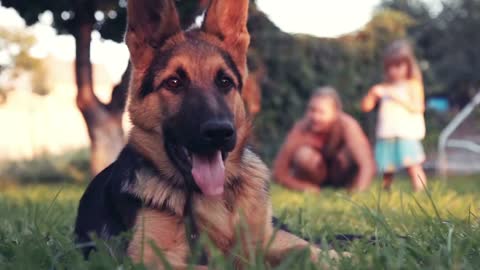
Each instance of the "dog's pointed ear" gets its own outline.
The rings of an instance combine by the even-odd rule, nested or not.
[[[181,28],[178,14],[173,0],[129,0],[127,10],[127,24],[126,43],[130,51],[132,64],[138,69],[147,68],[153,57],[155,49],[161,47],[166,40],[177,33],[181,32]]]
[[[240,67],[242,71],[246,71],[246,57],[250,40],[250,38],[247,27],[249,0],[211,0],[207,10],[204,22],[202,28],[204,32],[218,37],[223,43],[225,48],[231,55],[236,64]]]

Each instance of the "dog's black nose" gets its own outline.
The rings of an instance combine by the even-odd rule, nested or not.
[[[221,146],[229,141],[234,138],[235,134],[235,130],[232,123],[229,121],[211,120],[204,123],[201,127],[201,135],[204,140],[212,144],[216,145]]]

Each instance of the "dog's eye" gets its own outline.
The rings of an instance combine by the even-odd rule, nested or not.
[[[176,77],[171,77],[167,79],[166,79],[163,84],[165,88],[173,92],[179,91],[183,86],[182,80]]]
[[[218,86],[221,90],[226,91],[230,90],[234,85],[233,80],[230,78],[226,76],[219,76],[216,81],[217,86]]]

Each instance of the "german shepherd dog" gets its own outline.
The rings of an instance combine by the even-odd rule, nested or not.
[[[161,268],[161,259],[155,254],[156,246],[176,270],[188,267],[189,256],[200,232],[205,235],[225,255],[232,256],[233,248],[240,246],[242,258],[248,258],[252,249],[262,249],[270,266],[278,264],[285,255],[292,250],[310,248],[312,260],[316,258],[319,249],[309,246],[308,242],[283,230],[276,232],[272,223],[272,209],[269,197],[269,173],[267,167],[247,146],[250,126],[241,95],[242,88],[247,76],[246,58],[250,35],[247,30],[248,0],[212,0],[207,9],[203,24],[199,29],[182,30],[173,0],[130,0],[128,4],[128,22],[126,40],[131,56],[132,72],[129,88],[129,102],[128,109],[133,126],[126,146],[115,162],[94,178],[80,201],[75,229],[77,243],[90,242],[92,234],[105,240],[128,231],[132,233],[124,252],[136,262],[144,262],[148,268]],[[208,258],[209,252],[205,251],[204,261]],[[87,255],[90,248],[83,250]],[[238,266],[243,265],[238,258]]]

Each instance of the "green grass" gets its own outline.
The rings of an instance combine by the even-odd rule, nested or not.
[[[478,269],[480,262],[480,232],[478,215],[480,210],[480,182],[474,176],[448,180],[447,182],[431,181],[429,193],[411,194],[407,180],[396,183],[392,193],[381,193],[376,184],[369,192],[352,195],[342,192],[327,190],[319,195],[294,193],[275,186],[271,189],[275,214],[284,217],[286,223],[296,232],[305,236],[320,239],[332,239],[334,234],[351,233],[375,236],[378,240],[376,246],[364,241],[356,242],[346,248],[353,254],[352,258],[344,258],[336,264],[336,269]],[[73,245],[71,234],[78,200],[82,193],[84,187],[77,185],[32,185],[22,186],[6,184],[0,187],[0,269],[114,269],[123,264],[123,269],[144,269],[134,265],[128,259],[116,256],[110,256],[108,250],[103,248],[86,263]],[[315,269],[302,254],[294,254],[277,269]],[[217,270],[228,268],[229,262],[218,255],[211,261]],[[256,262],[252,262],[250,269],[266,269],[260,262],[260,256]]]

